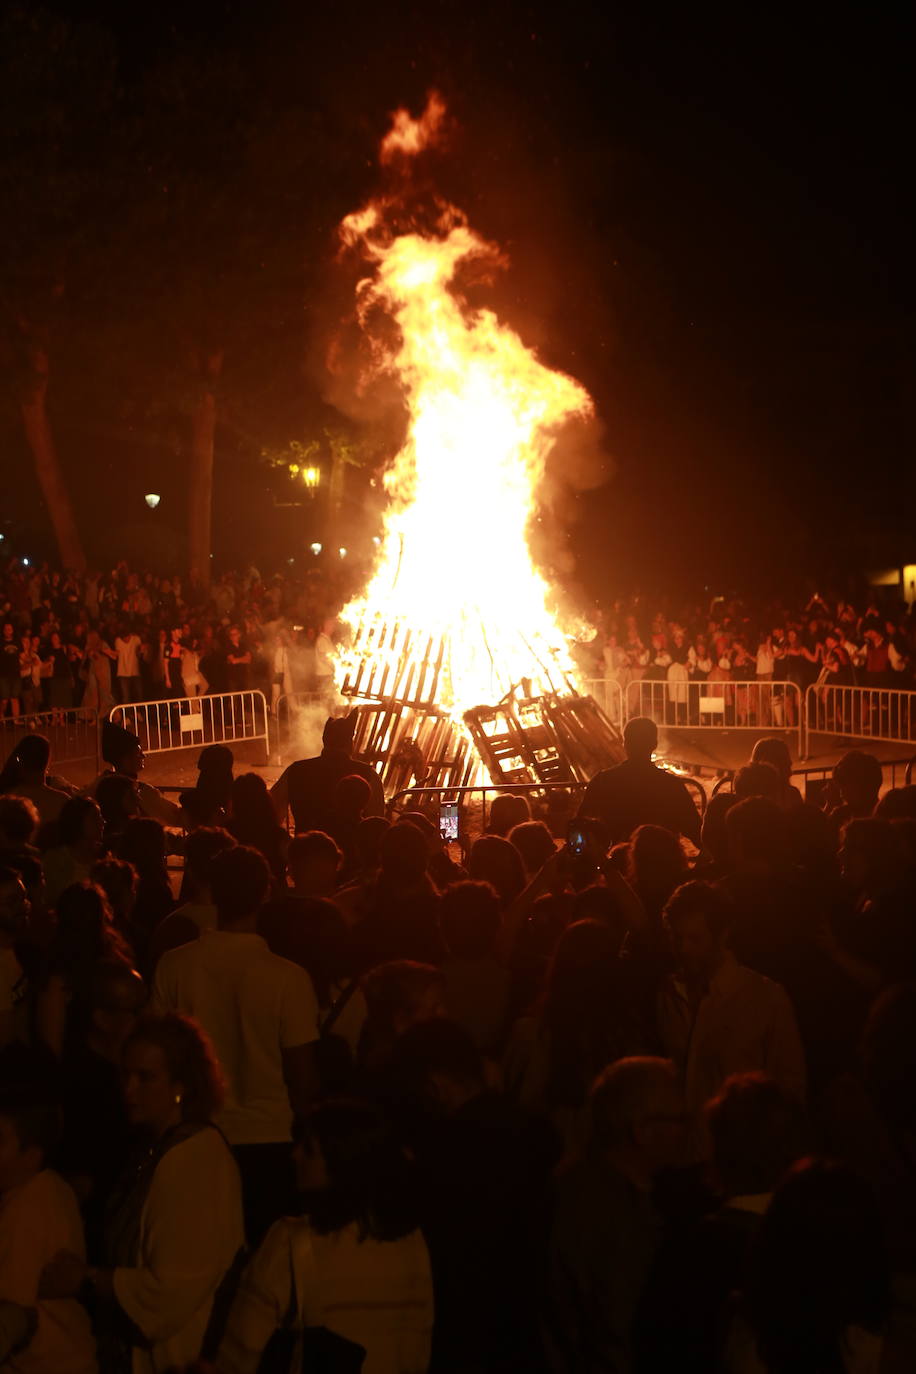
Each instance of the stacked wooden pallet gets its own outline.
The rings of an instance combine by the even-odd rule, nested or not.
[[[359,756],[379,769],[389,796],[409,786],[452,787],[487,781],[503,783],[580,782],[623,757],[619,735],[592,697],[581,697],[562,669],[546,674],[552,690],[534,695],[529,680],[516,684],[499,703],[468,709],[459,722],[445,707],[451,698],[449,657],[445,640],[371,617],[358,626],[348,656],[351,666],[340,690],[356,707],[358,715],[354,744]],[[542,681],[545,676],[545,665],[537,658],[532,665]]]

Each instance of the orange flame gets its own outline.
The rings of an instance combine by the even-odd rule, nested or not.
[[[434,232],[395,230],[385,218],[393,202],[380,199],[345,219],[340,230],[345,244],[358,246],[375,270],[358,288],[359,318],[368,330],[370,312],[384,311],[398,325],[400,341],[376,361],[400,380],[409,413],[408,437],[384,479],[390,499],[380,560],[366,590],[342,611],[342,620],[360,628],[375,624],[393,659],[404,651],[404,639],[380,631],[396,624],[440,646],[443,669],[437,686],[437,705],[458,720],[467,708],[498,701],[524,679],[535,693],[568,690],[574,673],[567,642],[549,608],[549,587],[532,562],[526,535],[550,452],[565,421],[592,414],[592,400],[577,380],[549,368],[489,309],[471,309],[455,284],[459,269],[473,260],[501,265],[499,250],[472,231],[460,210],[447,206]],[[446,106],[434,95],[420,121],[399,110],[382,145],[382,160],[424,148],[442,124]],[[354,667],[343,653],[339,679]]]
[[[399,109],[392,117],[392,128],[382,141],[380,149],[380,161],[383,166],[391,163],[400,155],[411,157],[427,148],[435,145],[441,137],[446,107],[438,93],[432,92],[429,97],[426,108],[419,120],[414,120],[406,109]]]

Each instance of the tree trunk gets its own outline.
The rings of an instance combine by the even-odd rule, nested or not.
[[[207,354],[200,365],[201,381],[199,396],[191,418],[189,514],[189,569],[191,581],[204,591],[209,590],[211,574],[211,538],[214,442],[217,413],[217,387],[222,369],[223,351],[217,350]]]
[[[47,409],[47,392],[49,376],[49,360],[45,346],[27,337],[29,373],[20,402],[20,409],[25,435],[33,456],[35,466],[55,535],[62,564],[66,568],[84,572],[86,562],[73,511],[55,447]]]

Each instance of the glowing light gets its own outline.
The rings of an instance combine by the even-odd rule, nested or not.
[[[319,468],[313,466],[302,469],[301,476],[304,484],[310,488],[316,488],[320,483],[321,473]]]
[[[498,701],[524,679],[535,694],[569,688],[575,677],[566,639],[552,613],[547,582],[533,564],[526,538],[548,457],[565,422],[592,414],[592,399],[575,379],[547,367],[491,309],[469,307],[457,279],[468,264],[493,268],[505,264],[497,247],[478,236],[459,209],[438,205],[435,228],[404,227],[404,205],[382,199],[343,220],[340,238],[372,263],[373,274],[360,282],[357,296],[359,321],[370,339],[374,367],[399,381],[409,414],[407,439],[383,478],[389,499],[379,561],[367,589],[342,610],[342,618],[358,631],[352,656],[343,650],[337,673],[341,685],[358,662],[360,639],[401,654],[404,640],[383,627],[408,626],[420,651],[431,640],[442,646],[437,703],[459,722],[465,709]],[[418,122],[400,110],[382,147],[382,162],[397,153],[407,157],[437,138],[445,111],[435,96]],[[378,327],[379,315],[387,317],[384,334]]]
[[[339,557],[342,559],[346,557],[348,552],[347,547],[339,547],[338,550]]]
[[[160,503],[161,499],[161,495],[157,493],[147,493],[144,497],[144,501],[150,509],[156,509]]]
[[[322,551],[323,545],[319,542],[314,542],[310,544],[310,549],[313,555],[317,557]]]
[[[380,162],[384,165],[391,163],[399,156],[411,157],[440,141],[446,107],[440,96],[435,92],[430,95],[425,111],[417,121],[404,109],[400,109],[392,115],[392,128],[383,140],[380,149]],[[375,207],[367,207],[363,214],[371,214]]]
[[[31,560],[27,557],[23,557],[21,560],[23,566],[28,567],[31,565]]]

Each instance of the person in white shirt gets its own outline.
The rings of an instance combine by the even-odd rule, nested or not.
[[[226,1099],[217,1122],[236,1154],[241,1170],[249,1244],[256,1244],[272,1222],[290,1208],[293,1189],[290,1147],[293,1112],[301,1112],[312,1099],[317,1081],[313,1047],[318,1038],[318,1006],[312,982],[305,970],[273,954],[257,931],[257,919],[270,887],[270,873],[264,857],[254,849],[239,845],[216,856],[210,867],[210,893],[217,912],[217,929],[203,930],[198,940],[163,954],[156,968],[153,999],[159,1010],[176,1010],[195,1017],[212,1040],[226,1077]]]
[[[328,619],[323,624],[321,631],[317,637],[314,650],[316,690],[323,695],[330,694],[333,688],[336,651],[332,636],[335,625],[334,619]]]
[[[192,644],[182,643],[180,662],[181,675],[185,696],[189,698],[206,695],[209,690],[209,684],[200,669],[200,660],[201,656],[196,641]]]
[[[658,1031],[666,1054],[675,1062],[681,1076],[688,1106],[697,1116],[731,1074],[762,1070],[801,1101],[806,1092],[806,1067],[795,1016],[789,997],[781,986],[738,963],[726,940],[733,909],[727,895],[709,883],[691,882],[678,887],[665,908],[664,919],[680,968],[663,983],[658,1000]]]
[[[62,1249],[73,1254],[81,1265],[85,1253],[82,1224],[75,1194],[57,1173],[46,1167],[45,1160],[55,1149],[59,1132],[58,1108],[51,1102],[42,1102],[40,1083],[18,1084],[7,1081],[0,1090],[0,1300],[34,1312],[37,1317],[34,1335],[25,1347],[2,1361],[7,1374],[97,1374],[95,1343],[88,1314],[75,1297],[75,1292],[59,1293],[45,1290],[41,1282],[44,1269]]]
[[[339,1353],[342,1368],[351,1354],[365,1374],[424,1374],[429,1366],[433,1320],[433,1288],[428,1250],[420,1229],[410,1167],[377,1107],[367,1102],[330,1101],[317,1106],[304,1121],[295,1151],[298,1183],[307,1202],[304,1216],[277,1221],[248,1267],[232,1309],[218,1357],[220,1374],[256,1374],[267,1341],[284,1323],[293,1301],[303,1330],[300,1357],[303,1369],[325,1367],[309,1338],[318,1327],[326,1355]]]
[[[276,715],[279,702],[281,695],[292,695],[293,687],[290,658],[290,635],[285,629],[280,629],[277,633],[275,650],[273,656],[273,670],[271,682],[271,713]]]
[[[124,1095],[128,1118],[143,1138],[141,1153],[128,1165],[109,1198],[104,1229],[105,1267],[87,1267],[79,1254],[64,1246],[45,1267],[41,1293],[66,1298],[88,1287],[93,1291],[101,1330],[107,1331],[107,1368],[149,1374],[187,1367],[201,1355],[217,1290],[239,1256],[244,1243],[239,1172],[225,1140],[211,1122],[221,1099],[220,1071],[205,1036],[191,1020],[173,1014],[142,1019],[126,1039],[122,1059]]]
[[[121,632],[115,640],[115,649],[117,656],[117,674],[121,703],[127,703],[139,701],[142,695],[142,682],[140,672],[139,656],[141,641],[137,634],[123,626]]]

